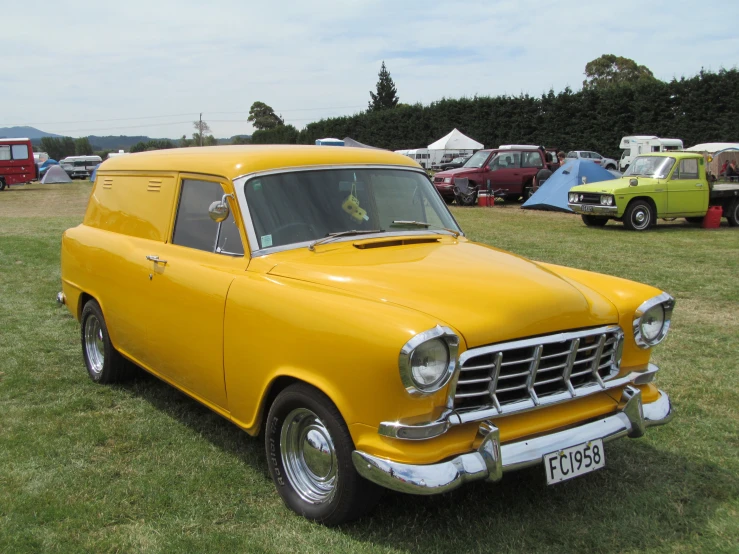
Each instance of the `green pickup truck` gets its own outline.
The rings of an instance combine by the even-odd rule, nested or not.
[[[603,226],[611,219],[622,222],[627,229],[641,231],[646,230],[655,224],[658,218],[674,218],[683,217],[694,223],[700,222],[711,206],[722,206],[723,214],[731,226],[739,226],[739,185],[727,184],[710,185],[706,175],[706,165],[703,155],[698,153],[673,151],[636,156],[622,178],[576,186],[570,189],[568,196],[568,206],[576,213],[581,214],[583,222],[589,226]]]

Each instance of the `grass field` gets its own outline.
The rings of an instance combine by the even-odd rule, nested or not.
[[[54,295],[60,289],[59,248],[61,231],[80,222],[90,189],[88,182],[63,185],[32,185],[0,192],[0,553],[31,552],[600,552],[739,552],[739,229],[705,230],[679,222],[660,224],[652,233],[631,233],[614,223],[600,229],[588,229],[573,215],[522,211],[518,207],[453,209],[469,236],[531,258],[607,273],[653,284],[678,298],[671,334],[653,357],[662,370],[657,381],[673,398],[676,415],[671,425],[650,429],[643,439],[615,441],[607,446],[607,469],[547,489],[541,467],[510,474],[498,486],[476,483],[442,496],[424,498],[389,493],[369,518],[332,530],[297,517],[283,506],[267,474],[262,444],[177,391],[146,375],[127,385],[108,387],[93,384],[86,375],[80,350],[78,325],[65,309],[55,306]]]

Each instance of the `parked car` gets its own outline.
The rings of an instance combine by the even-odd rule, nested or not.
[[[30,139],[26,138],[0,138],[0,192],[12,185],[28,183],[38,178],[37,167],[33,155],[32,145]]]
[[[452,169],[464,166],[468,159],[469,160],[471,156],[467,155],[469,156],[456,157],[447,162],[444,162],[439,165],[439,170],[445,170]]]
[[[102,163],[102,157],[95,155],[90,155],[88,156],[69,156],[63,159],[59,162],[62,168],[66,171],[70,178],[75,179],[88,179],[95,167]]]
[[[705,157],[698,152],[674,152],[636,156],[622,178],[572,187],[568,196],[570,210],[580,214],[585,225],[600,227],[606,225],[609,219],[621,220],[627,229],[641,231],[646,230],[653,226],[658,218],[672,218],[683,217],[692,222],[701,222],[710,206],[720,206],[730,226],[739,226],[739,185],[725,184],[716,184],[711,187],[706,177]]]
[[[618,162],[616,160],[609,158],[605,158],[596,152],[590,151],[569,151],[566,157],[570,159],[582,159],[593,162],[608,170],[617,170],[618,166]]]
[[[268,470],[286,506],[310,519],[333,525],[358,517],[376,504],[381,487],[412,494],[440,494],[475,480],[500,481],[506,471],[542,465],[550,485],[601,468],[606,462],[605,443],[618,437],[641,437],[647,427],[667,422],[672,415],[669,397],[653,384],[658,368],[650,362],[651,351],[668,333],[674,300],[659,289],[609,276],[532,261],[467,239],[421,168],[408,157],[380,150],[266,145],[153,151],[110,159],[99,168],[83,223],[63,233],[61,252],[62,291],[57,297],[80,323],[82,354],[90,378],[97,383],[113,383],[128,377],[134,362],[253,435],[263,435]],[[466,295],[448,295],[450,283],[495,283]],[[627,469],[615,467],[614,475],[629,478]]]
[[[477,200],[477,192],[486,190],[489,184],[491,191],[498,191],[497,196],[509,199],[529,198],[535,175],[543,168],[556,169],[557,165],[550,161],[551,156],[547,151],[533,146],[519,145],[511,145],[497,149],[481,150],[472,155],[463,167],[436,173],[433,178],[434,185],[446,202],[450,203],[455,200],[455,179],[468,178],[471,194],[460,197],[462,203],[474,204]]]

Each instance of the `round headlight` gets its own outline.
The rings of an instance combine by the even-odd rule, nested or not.
[[[577,202],[577,194],[573,193],[570,193],[569,196],[569,202],[573,203]]]
[[[642,336],[648,342],[653,342],[658,338],[664,325],[665,315],[663,306],[661,304],[650,308],[647,312],[642,315],[640,325]]]
[[[426,342],[421,345],[414,350],[411,356],[411,370],[412,378],[416,386],[421,390],[432,388],[437,385],[439,381],[445,377],[449,362],[449,352],[446,343],[442,340],[437,338]]]
[[[633,323],[634,339],[637,345],[641,348],[645,349],[656,345],[663,341],[669,329],[671,316],[674,305],[674,299],[666,293],[663,293],[643,303],[636,311]]]
[[[456,367],[459,338],[451,329],[445,327],[437,326],[432,329],[418,334],[406,343],[401,350],[399,358],[399,365],[401,380],[407,391],[413,395],[424,395],[438,391],[448,383]]]
[[[610,205],[611,203],[611,196],[607,195],[602,195],[600,198],[600,203],[603,205]]]

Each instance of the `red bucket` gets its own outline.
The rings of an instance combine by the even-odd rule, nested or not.
[[[722,206],[710,206],[706,214],[703,219],[701,227],[705,229],[710,229],[719,228],[722,216]]]

